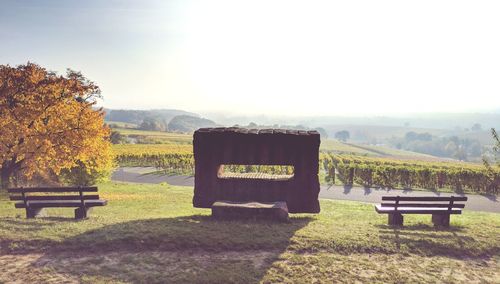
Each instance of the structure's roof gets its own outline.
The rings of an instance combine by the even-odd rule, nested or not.
[[[315,130],[303,130],[281,129],[251,129],[235,127],[219,127],[215,128],[200,128],[194,132],[201,133],[229,133],[252,134],[279,134],[300,135],[310,135],[312,136],[317,135],[321,135]]]

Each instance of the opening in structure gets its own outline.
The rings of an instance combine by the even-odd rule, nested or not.
[[[256,179],[277,180],[281,181],[293,179],[294,175],[294,167],[290,165],[248,165],[228,164],[220,165],[217,176],[221,179]]]

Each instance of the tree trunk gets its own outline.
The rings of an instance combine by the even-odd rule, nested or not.
[[[2,190],[6,190],[9,186],[10,182],[10,174],[8,169],[3,167],[0,170],[0,176],[1,184],[0,186]]]
[[[5,190],[10,186],[12,186],[12,176],[16,171],[16,167],[20,167],[21,163],[17,163],[10,161],[3,161],[2,166],[0,170],[0,189]]]

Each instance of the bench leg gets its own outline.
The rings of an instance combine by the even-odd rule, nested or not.
[[[442,226],[443,227],[449,227],[450,219],[450,215],[448,214],[433,214],[432,217],[432,221],[434,225],[434,226],[438,227]]]
[[[82,207],[75,209],[75,219],[84,219],[88,218],[88,214],[90,213],[92,207]]]
[[[46,217],[47,216],[45,211],[44,208],[28,208],[30,207],[26,208],[26,218],[44,217]]]
[[[392,214],[388,214],[388,224],[392,226],[402,226],[403,224],[403,215],[399,213],[394,213]]]

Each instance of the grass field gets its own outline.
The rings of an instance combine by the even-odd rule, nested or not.
[[[112,129],[119,132],[123,135],[136,139],[140,138],[144,141],[148,141],[151,144],[184,144],[184,145],[188,144],[192,144],[193,137],[189,134],[176,133],[157,131],[150,131],[134,129],[124,128],[116,128]]]
[[[71,209],[54,209],[48,212],[51,217],[26,220],[23,210],[17,209],[4,196],[0,196],[0,283],[13,281],[58,283],[65,282],[110,283],[134,282],[141,283],[222,283],[226,282],[249,283],[270,283],[357,282],[498,283],[500,278],[500,214],[466,211],[460,216],[452,216],[451,229],[436,229],[431,226],[430,216],[405,216],[405,228],[393,228],[386,225],[386,217],[375,213],[373,205],[355,202],[321,200],[322,211],[319,215],[295,214],[288,223],[274,223],[263,221],[217,221],[209,218],[210,210],[192,208],[192,188],[163,185],[152,185],[107,183],[99,186],[102,197],[110,201],[108,206],[94,209],[89,220],[73,221]]]
[[[192,154],[193,150],[192,145],[176,144],[116,144],[112,147],[114,155],[137,154]]]
[[[395,159],[412,159],[416,160],[418,159],[430,161],[434,161],[443,160],[443,159],[433,156],[420,153],[413,152],[389,148],[389,147],[378,146],[358,144],[350,143],[346,143],[331,139],[321,140],[320,150],[325,151],[332,151],[336,153],[343,154],[348,154],[368,156],[375,157],[389,157]]]

